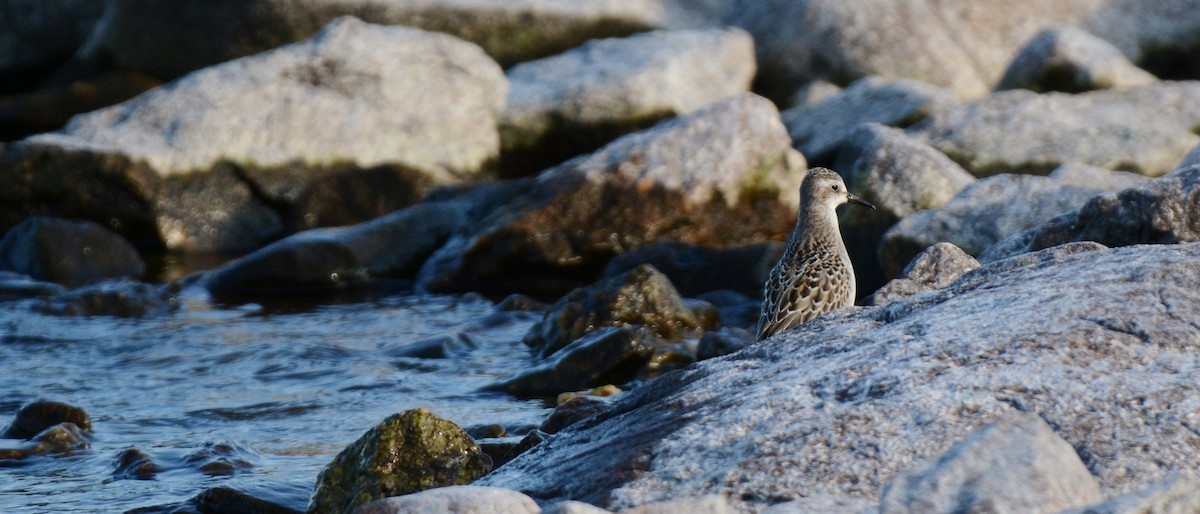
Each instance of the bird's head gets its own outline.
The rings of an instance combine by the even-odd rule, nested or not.
[[[801,205],[823,205],[833,209],[848,202],[875,209],[874,205],[849,192],[841,176],[834,171],[826,168],[816,167],[808,171],[801,185]]]

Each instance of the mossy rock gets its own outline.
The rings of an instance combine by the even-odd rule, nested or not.
[[[308,513],[348,513],[358,506],[378,499],[407,494],[437,487],[467,484],[491,471],[492,461],[460,427],[424,409],[412,409],[389,417],[366,433],[336,456],[320,474],[308,509]]]

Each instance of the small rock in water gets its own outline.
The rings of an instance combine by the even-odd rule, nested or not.
[[[386,351],[387,355],[391,357],[400,357],[434,359],[442,359],[455,357],[463,355],[479,347],[478,341],[468,334],[461,332],[454,332],[435,336]]]
[[[488,389],[501,390],[517,396],[552,396],[563,392],[612,383],[623,383],[636,378],[650,362],[660,344],[660,339],[647,327],[627,326],[623,327],[606,327],[593,331],[569,344],[541,362],[517,374],[490,385]]]
[[[73,423],[63,422],[45,429],[28,440],[12,446],[0,446],[0,461],[7,460],[22,460],[33,456],[48,455],[69,454],[75,450],[89,447],[91,438],[90,431],[80,428]]]
[[[537,300],[525,295],[519,294],[513,294],[506,297],[496,305],[496,310],[507,312],[539,312],[547,309],[548,304]]]
[[[183,460],[187,465],[211,476],[218,476],[231,475],[254,467],[257,457],[253,451],[236,443],[227,442],[209,443],[187,455]]]
[[[118,234],[94,222],[81,220],[77,221],[35,216],[8,230],[0,240],[0,269],[20,273],[40,280],[75,286],[105,278],[140,277],[145,273],[145,264],[133,246]]]
[[[544,420],[538,429],[548,434],[553,434],[577,422],[607,409],[612,402],[612,397],[586,396],[576,396],[565,401],[556,406],[549,416]]]
[[[492,470],[492,461],[462,429],[424,409],[413,409],[389,417],[366,433],[336,456],[320,474],[308,510],[309,514],[348,513],[358,506],[380,499],[445,486],[467,484]]]
[[[401,496],[395,496],[371,502],[353,510],[353,514],[431,514],[435,513],[452,514],[539,514],[541,510],[533,499],[519,492],[506,489],[463,485],[436,488]]]
[[[549,434],[537,429],[533,429],[527,434],[514,446],[505,454],[501,460],[496,463],[497,468],[549,439]]]
[[[39,300],[33,304],[33,309],[47,314],[67,316],[96,316],[141,317],[165,314],[178,309],[179,305],[175,290],[171,287],[128,281],[108,281],[96,283]]]
[[[11,424],[2,434],[0,438],[17,439],[28,439],[51,427],[61,423],[68,422],[83,430],[92,430],[91,417],[81,408],[61,402],[39,399],[28,403],[21,407]]]
[[[624,392],[621,388],[611,384],[607,384],[602,386],[585,391],[571,392],[565,392],[558,395],[555,404],[559,405],[573,398],[583,396],[608,397],[618,395]]]
[[[113,465],[114,469],[112,474],[115,478],[122,479],[151,480],[163,470],[162,466],[154,462],[148,454],[136,448],[128,448],[115,459]]]

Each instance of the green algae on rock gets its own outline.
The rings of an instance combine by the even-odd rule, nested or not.
[[[366,433],[336,456],[331,464],[320,473],[308,510],[309,514],[350,512],[356,507],[378,499],[406,494],[436,487],[467,484],[487,473],[492,467],[492,461],[460,427],[424,409],[412,409],[389,417]]]

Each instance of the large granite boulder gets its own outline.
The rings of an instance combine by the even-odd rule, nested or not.
[[[622,138],[589,155],[573,159],[538,176],[532,191],[500,209],[472,230],[455,236],[426,263],[419,276],[420,283],[433,292],[476,291],[562,293],[596,278],[611,257],[655,242],[672,241],[720,247],[740,245],[769,238],[783,239],[794,222],[805,161],[792,147],[774,106],[766,99],[746,93]]]
[[[1172,243],[1200,241],[1200,165],[1193,165],[1127,189],[1095,195],[1078,208],[998,241],[979,256],[981,262],[989,262],[1074,241],[1092,241],[1111,247],[1153,243]]]
[[[663,119],[685,114],[748,89],[755,72],[753,41],[745,32],[735,29],[722,30],[664,31],[635,35],[626,38],[597,40],[558,55],[517,65],[506,72],[511,85],[507,104],[499,122],[503,153],[502,172],[513,175],[535,172],[573,156],[592,151],[621,135],[648,127]]]
[[[976,176],[1004,173],[1046,173],[1063,164],[1073,162],[1158,176],[1172,170],[1188,151],[1200,142],[1200,136],[1193,131],[1200,123],[1200,82],[1163,82],[1124,90],[1102,90],[1075,95],[1059,93],[1038,94],[1023,90],[999,92],[981,100],[936,113],[911,128],[909,132],[950,157]]]
[[[814,104],[796,106],[782,112],[781,116],[797,149],[811,161],[828,161],[834,158],[843,142],[860,124],[871,123],[902,127],[911,125],[934,113],[959,104],[959,100],[950,92],[941,88],[909,79],[886,79],[879,77],[867,77],[856,81],[840,92]]]
[[[378,500],[359,507],[352,514],[417,514],[432,513],[455,514],[537,514],[542,511],[531,498],[518,492],[504,489],[473,486],[449,486]]]
[[[70,285],[79,285],[104,278],[141,277],[145,271],[145,263],[131,244],[109,229],[89,221],[75,221],[33,216],[10,230],[0,239],[0,270],[13,271],[40,280]]]
[[[861,125],[847,136],[834,166],[845,179],[848,189],[875,205],[876,209],[844,209],[840,219],[842,236],[854,266],[860,297],[880,287],[887,279],[879,259],[879,245],[886,231],[899,221],[920,211],[940,207],[974,181],[973,177],[943,154],[897,129],[871,123]]]
[[[874,500],[897,474],[937,456],[978,429],[1020,411],[1037,414],[1067,442],[1106,495],[1133,489],[1173,472],[1200,468],[1190,449],[1200,443],[1186,416],[1170,414],[1200,394],[1196,380],[1200,309],[1200,243],[1103,249],[1073,244],[986,265],[963,276],[945,289],[919,294],[886,306],[853,310],[826,317],[724,357],[708,360],[655,380],[617,400],[609,410],[571,426],[477,482],[481,485],[517,488],[542,502],[570,498],[614,510],[664,499],[716,493],[736,501],[746,511],[773,503],[821,494]],[[963,494],[980,490],[968,485]]]
[[[308,513],[349,513],[357,507],[384,498],[408,494],[432,488],[467,484],[488,472],[492,466],[491,459],[481,452],[473,440],[456,425],[423,409],[413,409],[389,417],[366,433],[336,456],[320,474],[308,509]]]
[[[182,0],[166,4],[152,0],[108,0],[106,19],[83,50],[84,55],[106,57],[119,67],[144,71],[168,79],[190,71],[259,52],[312,36],[325,24],[341,16],[354,16],[375,24],[408,26],[430,31],[444,32],[475,43],[505,65],[561,52],[594,38],[620,36],[653,28],[661,22],[662,9],[649,0],[579,0],[546,2],[539,0],[439,0],[418,2],[399,0],[319,0],[300,2],[285,0]]]
[[[1063,26],[1046,29],[1035,36],[1014,58],[997,85],[997,89],[1027,89],[1039,92],[1054,91],[1073,93],[1103,89],[1126,89],[1144,85],[1157,81],[1156,77],[1132,64],[1121,51],[1109,43],[1075,27]]]
[[[369,188],[381,212],[359,212],[368,219],[400,207],[390,197],[415,202],[430,186],[455,182],[474,174],[498,156],[499,142],[496,121],[506,95],[506,81],[499,67],[477,47],[450,36],[405,28],[370,25],[349,17],[336,20],[310,40],[196,72],[122,104],[76,117],[62,131],[35,136],[13,146],[0,165],[0,186],[5,220],[49,212],[118,226],[134,240],[177,251],[228,251],[254,249],[329,211],[316,196],[349,192],[342,202],[364,203],[356,192]],[[359,188],[344,184],[358,180]]]

